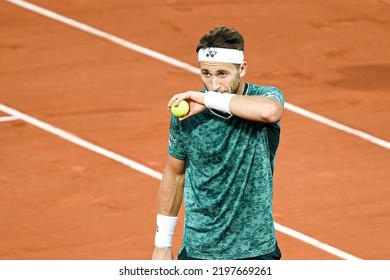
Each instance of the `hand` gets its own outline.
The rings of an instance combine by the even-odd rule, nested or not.
[[[206,108],[204,104],[204,93],[196,91],[187,91],[187,92],[176,94],[170,99],[167,106],[169,111],[170,109],[172,104],[174,101],[176,106],[181,100],[186,100],[189,104],[190,108],[189,113],[185,116],[179,118],[180,122],[181,121],[189,117],[199,113],[205,110]]]
[[[159,248],[155,247],[152,257],[152,260],[173,260],[173,254],[171,248]]]

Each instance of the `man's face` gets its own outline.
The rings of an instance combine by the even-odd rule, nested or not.
[[[200,62],[201,76],[203,82],[207,89],[210,90],[221,93],[236,93],[240,85],[241,79],[246,73],[246,64],[245,62],[239,66],[230,63],[212,62],[203,61]]]

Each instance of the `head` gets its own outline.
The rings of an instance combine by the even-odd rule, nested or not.
[[[196,50],[198,53],[198,57],[202,80],[208,90],[212,90],[217,92],[236,93],[241,94],[244,87],[244,83],[241,79],[246,75],[247,64],[244,60],[244,40],[242,35],[236,30],[225,27],[217,27],[206,34],[201,38]]]

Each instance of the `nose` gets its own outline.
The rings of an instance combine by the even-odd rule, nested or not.
[[[211,82],[212,88],[212,90],[217,92],[220,88],[220,86],[219,79],[215,77],[213,77]]]

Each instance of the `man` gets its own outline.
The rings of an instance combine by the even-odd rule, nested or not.
[[[203,36],[197,46],[198,58],[204,89],[200,91],[190,91],[174,95],[167,104],[169,109],[173,103],[177,105],[181,100],[186,100],[190,106],[190,111],[186,116],[179,118],[172,115],[170,126],[169,152],[160,187],[155,248],[151,259],[173,259],[171,247],[178,214],[184,195],[185,211],[185,221],[183,239],[178,259],[281,259],[281,254],[276,241],[272,207],[274,159],[279,142],[280,129],[279,124],[283,112],[284,96],[277,88],[244,83],[243,79],[247,70],[247,64],[244,58],[244,39],[237,30],[219,26]]]

